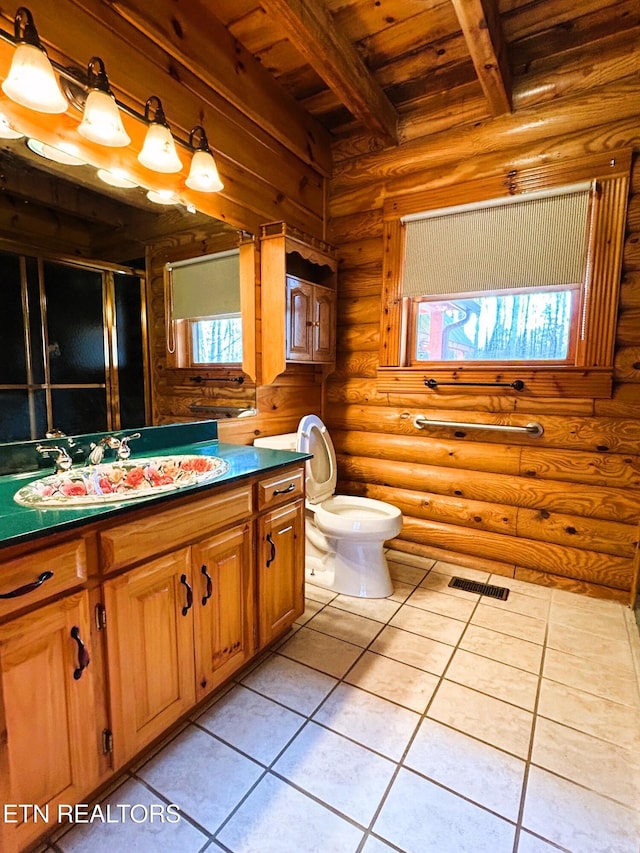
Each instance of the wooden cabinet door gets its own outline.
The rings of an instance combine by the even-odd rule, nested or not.
[[[258,520],[259,540],[257,578],[258,587],[257,604],[258,608],[259,646],[263,647],[283,633],[304,610],[304,505],[302,500],[267,513]]]
[[[316,286],[313,293],[313,342],[312,357],[314,362],[331,362],[335,360],[336,329],[336,292],[328,288]]]
[[[192,560],[194,584],[194,633],[196,676],[196,696],[198,701],[245,663],[253,653],[253,606],[252,563],[253,555],[251,529],[249,523],[235,527],[194,545],[192,549]]]
[[[41,815],[48,813],[48,826],[56,824],[58,805],[77,803],[96,786],[98,778],[97,734],[95,728],[94,676],[88,639],[90,634],[88,592],[80,592],[0,626],[0,795],[2,803],[38,805],[42,813],[34,820],[33,808],[27,813],[27,821],[17,823],[25,812],[11,813],[11,822],[0,822],[0,848],[5,852],[25,849],[32,840],[47,830],[47,822]]]
[[[286,356],[287,360],[308,362],[312,360],[313,324],[313,286],[288,275],[287,279],[286,338]],[[265,345],[268,349],[268,324],[265,328],[266,334]]]
[[[106,582],[104,588],[107,623],[106,631],[113,735],[114,767],[119,766],[164,731],[195,703],[193,644],[193,596],[191,590],[190,548],[184,548],[176,552],[157,559]]]

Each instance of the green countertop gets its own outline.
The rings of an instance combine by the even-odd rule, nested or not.
[[[169,455],[180,454],[214,456],[224,459],[229,465],[229,470],[207,482],[178,488],[174,490],[121,502],[83,507],[46,509],[26,507],[14,501],[14,495],[20,488],[52,471],[31,471],[0,476],[0,548],[35,539],[54,533],[79,527],[93,521],[119,517],[138,507],[147,506],[151,503],[165,504],[179,497],[232,484],[252,476],[276,470],[292,463],[308,459],[308,454],[225,443],[211,437],[211,428],[203,431],[209,435],[202,441],[191,441],[186,444],[171,444],[167,443],[187,436],[192,439],[198,436],[198,431],[191,428],[188,434],[170,427],[145,428],[145,438],[150,430],[163,430],[160,441],[155,434],[143,452],[132,453],[131,461],[153,455]],[[121,430],[114,434],[122,435],[133,432],[133,430]],[[61,443],[58,439],[47,444]]]

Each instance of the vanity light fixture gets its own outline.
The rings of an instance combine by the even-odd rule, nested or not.
[[[114,168],[110,170],[104,169],[98,169],[97,174],[98,178],[109,185],[120,188],[134,188],[138,186],[137,182],[132,179],[128,172],[122,169]]]
[[[23,137],[24,134],[14,129],[11,125],[8,119],[4,114],[0,113],[0,138],[9,139],[15,139]]]
[[[62,141],[56,146],[52,146],[34,138],[29,138],[26,143],[28,148],[38,155],[50,160],[66,165],[87,165],[85,161],[79,156],[80,152],[76,145]]]
[[[185,182],[190,189],[202,192],[219,192],[225,187],[220,179],[216,163],[209,147],[208,141],[204,127],[197,125],[190,131],[189,144],[194,150],[189,174]],[[196,137],[200,137],[197,144],[193,143]]]
[[[69,102],[64,98],[53,68],[41,43],[30,10],[21,6],[16,13],[14,21],[15,40],[17,44],[8,75],[2,84],[2,90],[10,99],[21,105],[39,112],[55,114],[66,112]]]
[[[84,138],[102,145],[120,147],[128,145],[131,140],[124,128],[118,107],[110,87],[103,60],[99,57],[92,57],[88,64],[88,84],[89,90],[86,99],[82,121],[77,130]]]
[[[177,153],[174,140],[167,122],[160,98],[152,96],[146,101],[144,118],[149,124],[143,147],[138,155],[138,159],[141,164],[152,171],[167,173],[179,172],[182,168],[182,163]],[[153,118],[151,115],[153,109]]]
[[[175,193],[171,190],[149,190],[147,193],[147,198],[154,203],[165,205],[170,205],[177,204],[179,200]]]

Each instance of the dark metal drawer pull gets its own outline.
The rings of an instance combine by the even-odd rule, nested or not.
[[[275,489],[273,492],[273,496],[276,496],[289,493],[293,491],[295,488],[295,483],[293,482],[285,489]]]
[[[70,632],[72,639],[78,644],[78,666],[74,671],[73,676],[75,680],[79,680],[81,677],[84,670],[90,663],[90,658],[86,648],[80,637],[80,627],[74,626]]]
[[[202,605],[205,606],[208,600],[211,598],[213,589],[212,579],[207,570],[207,565],[203,564],[201,567],[201,571],[207,582],[206,595],[202,597]]]
[[[266,541],[270,544],[271,550],[270,557],[266,561],[266,567],[269,567],[276,557],[276,547],[270,532],[266,537]]]
[[[186,574],[182,574],[180,578],[180,582],[185,586],[186,590],[186,605],[182,609],[182,615],[186,616],[188,612],[191,608],[193,604],[193,593],[192,588],[187,581],[187,577]]]
[[[31,583],[22,586],[8,593],[0,594],[0,599],[9,599],[19,597],[35,590],[55,575],[52,571],[43,571],[36,580]]]

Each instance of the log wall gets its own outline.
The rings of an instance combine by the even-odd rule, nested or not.
[[[637,98],[640,86],[636,73],[607,82],[587,94],[578,92],[550,103],[531,103],[507,116],[478,123],[463,110],[430,128],[409,113],[403,116],[405,143],[395,150],[371,151],[360,138],[340,140],[333,149],[336,160],[330,200],[330,239],[339,250],[338,360],[336,373],[328,378],[325,415],[338,453],[340,490],[392,502],[403,511],[404,527],[392,545],[400,550],[588,594],[629,601],[637,573],[638,522],[640,515],[640,130],[637,109],[630,113],[627,97]],[[386,199],[412,189],[431,189],[625,146],[635,147],[617,325],[614,388],[611,399],[516,398],[512,395],[430,392],[408,395],[388,392],[377,378],[383,255],[382,205]],[[488,415],[517,415],[516,423],[538,420],[544,427],[543,438],[503,436],[469,432],[460,439],[450,428],[425,434],[413,426],[412,417],[420,413],[441,420],[481,422]]]

